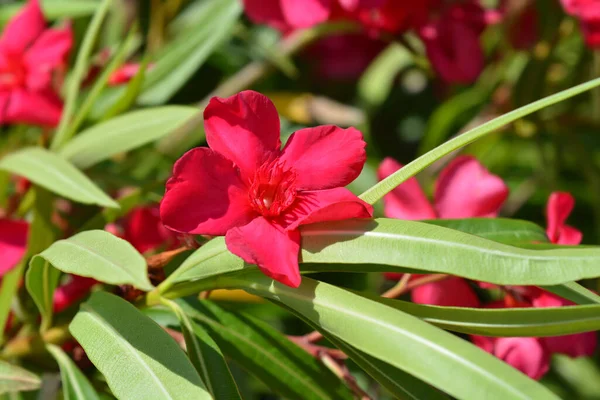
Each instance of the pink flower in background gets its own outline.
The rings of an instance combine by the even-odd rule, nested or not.
[[[57,288],[54,293],[53,302],[53,306],[54,312],[61,312],[73,304],[83,299],[88,294],[90,290],[97,283],[96,279],[72,275],[71,274],[69,282]]]
[[[145,253],[163,247],[167,249],[173,249],[178,243],[176,234],[164,226],[160,218],[160,211],[158,205],[149,205],[137,207],[130,211],[124,219],[119,223],[111,223],[106,226],[105,230],[127,241],[134,246],[135,249],[141,253]]]
[[[332,125],[301,129],[290,137],[285,147],[281,149],[279,116],[272,102],[262,94],[252,91],[245,91],[225,99],[213,97],[204,112],[206,137],[210,148],[203,147],[190,150],[175,163],[172,177],[168,180],[160,211],[163,224],[174,231],[193,234],[224,235],[229,250],[249,263],[257,264],[265,274],[289,286],[297,287],[301,280],[298,264],[300,241],[299,226],[317,222],[372,217],[372,207],[361,200],[344,187],[358,176],[366,160],[365,145],[361,132],[353,128],[342,129]]]
[[[306,53],[308,62],[314,62],[314,69],[317,76],[322,79],[331,80],[353,80],[358,78],[373,60],[387,44],[380,40],[361,34],[345,34],[343,35],[332,35],[318,41],[307,49]]]
[[[547,226],[546,232],[549,239],[553,244],[574,245],[580,244],[582,237],[582,233],[578,230],[570,226],[565,223],[567,219],[574,207],[575,201],[572,195],[566,192],[553,192],[549,197],[546,208]]]
[[[411,298],[414,303],[454,307],[467,307],[476,308],[480,306],[480,302],[475,292],[470,286],[466,279],[458,277],[450,277],[441,281],[421,285],[411,291]],[[411,279],[418,278],[418,276],[411,276]]]
[[[538,380],[549,370],[550,364],[550,354],[541,342],[539,338],[527,337],[504,337],[496,338],[472,335],[471,337],[474,344],[519,370],[531,378]]]
[[[478,160],[470,156],[459,156],[452,161],[442,170],[436,183],[433,204],[429,202],[418,182],[414,177],[400,185],[384,197],[384,210],[386,217],[412,220],[441,218],[446,219],[481,217],[496,217],[508,194],[508,188],[501,178],[490,173]],[[379,180],[383,179],[400,169],[402,165],[390,158],[385,158],[378,170]]]
[[[434,205],[430,203],[414,176],[400,185],[384,197],[384,212],[386,217],[410,220],[448,218],[496,217],[508,194],[508,188],[500,177],[492,174],[475,158],[468,156],[459,156],[449,163],[441,172],[436,183],[434,198]],[[445,306],[478,307],[479,301],[475,293],[465,279],[453,277],[441,281],[429,283],[419,286],[411,291],[412,300],[416,303]],[[400,169],[402,165],[390,158],[386,158],[379,167],[378,174],[380,181]],[[399,279],[395,274],[385,274],[389,279]]]
[[[137,63],[125,63],[120,67],[115,70],[110,76],[108,80],[108,86],[117,86],[122,84],[127,83],[140,71],[141,64]],[[147,71],[153,68],[153,64],[147,65],[146,71]]]
[[[490,18],[490,14],[485,12],[478,2],[468,2],[463,4],[455,4],[443,10],[439,16],[433,17],[419,29],[419,34],[425,44],[427,55],[434,68],[443,80],[447,82],[468,84],[475,81],[483,69],[485,61],[483,51],[479,37],[489,22],[495,22],[497,18]]]
[[[29,229],[29,225],[26,221],[13,220],[5,218],[0,218],[0,277],[11,271],[16,266],[26,253]]]
[[[46,126],[55,126],[59,121],[62,109],[62,103],[56,91],[56,80],[60,79],[67,62],[67,58],[73,42],[71,30],[69,26],[59,29],[46,29],[46,24],[37,0],[30,0],[21,12],[8,23],[0,39],[0,111],[0,123],[25,123]]]
[[[296,29],[307,28],[329,20],[340,14],[347,13],[353,13],[365,7],[370,8],[378,6],[386,0],[243,0],[245,11],[249,19],[256,23],[266,24],[282,31],[287,31]]]
[[[593,356],[597,343],[597,339],[596,332],[586,332],[584,333],[567,335],[541,338],[541,339],[548,350],[553,353],[558,353],[565,354],[571,357]],[[543,292],[537,297],[532,300],[533,306],[538,308],[549,307],[553,307],[572,306],[574,303],[547,292]]]
[[[596,48],[600,47],[600,2],[596,0],[561,0],[563,7],[567,13],[574,16],[580,20],[581,28],[585,38],[586,43],[589,47]]]

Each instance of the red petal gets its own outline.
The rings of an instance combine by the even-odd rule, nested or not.
[[[344,220],[354,218],[371,218],[373,213],[373,207],[363,201],[347,189],[343,188],[336,188],[327,190],[301,192],[294,203],[282,216],[281,225],[288,230],[295,230],[299,226],[318,222]]]
[[[288,24],[293,28],[305,28],[313,26],[323,22],[327,21],[331,13],[331,0],[305,0],[301,1],[295,0],[280,0],[281,8],[284,17]]]
[[[53,300],[53,308],[55,312],[59,312],[67,308],[74,303],[80,300],[88,294],[92,286],[93,286],[98,282],[94,279],[75,275],[72,275],[70,281],[64,285],[56,289]]]
[[[575,201],[572,195],[567,192],[553,192],[549,197],[546,208],[547,226],[546,232],[549,238],[552,243],[559,243],[562,237],[563,242],[559,244],[577,244],[580,242],[574,243],[566,243],[570,241],[581,240],[575,229],[570,227],[564,232],[566,227],[565,222],[575,206]]]
[[[436,184],[435,205],[440,218],[496,217],[508,195],[508,188],[500,177],[492,174],[478,161],[474,158],[469,156],[460,156],[453,160],[441,173]]]
[[[413,289],[411,293],[412,301],[419,304],[423,304],[454,307],[468,307],[475,308],[479,307],[480,303],[474,291],[464,279],[456,277],[452,277],[447,279],[422,285]]]
[[[43,32],[27,52],[24,58],[24,62],[28,69],[27,85],[30,90],[35,90],[44,89],[50,87],[52,79],[52,74],[59,67],[66,65],[69,53],[73,44],[73,34],[69,25],[61,29],[49,29]]]
[[[568,225],[564,225],[560,231],[558,239],[555,244],[568,245],[577,245],[581,243],[583,235],[582,232]]]
[[[38,0],[30,0],[26,6],[13,18],[9,22],[5,28],[1,39],[2,47],[12,52],[22,53],[41,35],[46,25],[42,12],[39,5]]]
[[[226,243],[229,250],[236,255],[242,258],[245,262],[258,265],[264,274],[290,287],[299,287],[301,280],[299,269],[298,260],[300,245],[300,235],[297,230],[287,231],[271,223],[262,217],[258,217],[248,224],[240,228],[234,228],[227,232]]]
[[[163,225],[160,219],[159,206],[147,206],[145,207],[138,207],[131,211],[126,220],[124,232],[124,239],[131,243],[140,253],[144,253],[150,250],[153,250],[163,245],[168,245],[173,243],[175,238],[174,234]]]
[[[343,129],[336,126],[327,125],[311,128],[302,129],[292,134],[285,146],[281,159],[285,161],[287,165],[294,168],[298,175],[296,181],[298,189],[313,190],[328,189],[347,185],[359,176],[366,160],[365,143],[361,132],[353,128]]]
[[[187,152],[175,163],[172,176],[167,182],[165,195],[160,206],[160,214],[164,225],[175,231],[194,234],[223,235],[230,229],[237,226],[243,226],[253,219],[255,215],[250,206],[246,189],[241,181],[233,164],[222,156],[208,148],[196,148]]]
[[[549,369],[550,355],[537,338],[529,337],[505,337],[496,339],[494,354],[499,358],[530,377],[537,380],[541,378]]]
[[[26,251],[29,228],[29,224],[23,221],[8,220],[0,217],[0,276],[4,275],[15,267],[23,257]]]
[[[4,120],[9,123],[22,123],[54,127],[59,123],[62,111],[62,106],[55,95],[48,93],[28,92],[24,90],[17,90],[11,93],[7,107],[5,111]]]
[[[263,24],[267,24],[277,29],[284,31],[290,29],[288,22],[285,19],[281,7],[280,0],[243,0],[245,12],[250,20],[255,23]]]
[[[584,333],[551,337],[545,337],[541,339],[548,350],[553,353],[558,353],[565,354],[571,357],[581,357],[592,356],[595,352],[597,341],[596,332],[586,332]]]
[[[274,105],[265,95],[252,91],[244,91],[225,99],[213,97],[204,112],[206,137],[209,145],[212,149],[230,160],[240,168],[243,178],[252,178],[256,169],[266,161],[279,154],[281,145],[280,138],[280,124],[279,117]]]
[[[471,339],[473,343],[474,344],[482,349],[487,352],[493,354],[495,343],[496,338],[484,336],[474,335],[470,335]]]
[[[417,180],[413,177],[401,184],[383,198],[385,217],[394,218],[409,220],[432,219],[437,218],[436,214],[421,188]],[[378,172],[379,180],[382,180],[402,168],[402,165],[388,157],[383,160],[379,167]]]

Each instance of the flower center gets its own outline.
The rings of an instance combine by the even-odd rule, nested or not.
[[[253,179],[252,179],[249,191],[249,200],[255,210],[266,217],[273,217],[279,215],[293,203],[296,197],[296,190],[295,186],[296,174],[294,170],[285,167],[281,161],[277,159],[275,160],[266,162],[258,168]]]

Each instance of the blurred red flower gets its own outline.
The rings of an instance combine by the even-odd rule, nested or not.
[[[0,218],[0,277],[15,268],[26,252],[29,229],[29,224],[25,221],[6,219],[8,218]]]
[[[553,192],[549,197],[546,208],[547,226],[546,232],[549,239],[552,243],[567,245],[576,245],[580,243],[582,239],[582,233],[578,230],[566,224],[566,220],[574,208],[575,200],[571,194],[566,192]]]
[[[61,80],[64,67],[66,66],[68,55],[73,43],[72,34],[69,26],[59,29],[46,29],[46,24],[37,0],[30,0],[23,10],[8,23],[0,39],[0,111],[0,123],[25,123],[46,126],[54,126],[58,124],[62,109],[62,104],[56,89],[57,80]]]
[[[206,137],[210,148],[203,147],[190,150],[175,163],[172,176],[168,181],[160,210],[163,224],[174,231],[193,234],[224,235],[229,250],[249,263],[257,264],[265,274],[289,286],[296,287],[300,284],[298,261],[300,242],[299,226],[317,222],[372,217],[372,207],[343,187],[358,176],[366,160],[365,145],[361,132],[353,128],[342,129],[332,125],[301,129],[290,137],[285,147],[281,149],[279,116],[272,102],[262,94],[252,91],[245,91],[226,99],[212,98],[204,113]]]
[[[429,201],[415,177],[410,178],[384,197],[384,212],[386,217],[410,220],[446,218],[495,217],[508,195],[508,188],[500,177],[492,174],[475,158],[468,156],[459,156],[449,163],[441,172],[436,183],[433,206]],[[479,307],[479,301],[475,293],[466,280],[455,276],[441,281],[429,283],[419,286],[411,291],[411,298],[415,303],[445,306],[468,307]],[[386,158],[379,167],[378,174],[380,181],[400,169],[402,165],[390,158]],[[399,279],[398,274],[385,274],[388,279]]]
[[[564,10],[569,14],[574,16],[580,20],[581,28],[585,38],[586,43],[589,47],[596,48],[600,47],[600,2],[596,0],[561,0]]]

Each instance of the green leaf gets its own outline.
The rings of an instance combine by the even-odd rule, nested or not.
[[[61,271],[85,277],[90,277],[102,282],[117,285],[128,284],[145,291],[152,290],[153,286],[148,279],[146,261],[135,249],[130,243],[105,231],[93,230],[79,233],[67,239],[57,241],[44,251],[31,260],[30,265],[46,261]]]
[[[42,317],[42,322],[40,328],[42,332],[51,327],[53,307],[53,295],[61,272],[53,268],[47,263],[41,260],[41,262],[32,264],[27,271],[25,278],[26,288],[36,304]],[[28,254],[34,254],[50,246],[58,234],[57,230],[52,221],[52,217],[54,210],[53,204],[54,199],[50,193],[36,186],[33,190],[35,197],[33,208],[33,221],[30,230],[28,240]]]
[[[534,102],[498,117],[464,133],[426,153],[408,164],[401,169],[380,182],[365,192],[360,197],[366,202],[373,204],[400,184],[416,174],[442,157],[487,135],[494,132],[498,129],[523,117],[539,110],[567,99],[594,88],[600,85],[600,78],[597,78]]]
[[[83,399],[88,400],[100,400],[94,388],[85,376],[74,363],[63,351],[60,347],[47,343],[46,348],[50,354],[54,357],[60,368],[63,396],[64,400],[79,400]]]
[[[112,88],[116,91],[109,94],[108,98],[113,101],[108,102],[109,107],[102,114],[101,120],[106,121],[122,113],[132,107],[135,103],[142,89],[143,84],[145,80],[146,73],[149,63],[150,57],[146,56],[140,64],[139,70],[127,84],[125,87]]]
[[[488,336],[515,337],[537,337],[565,335],[600,330],[600,305],[571,306],[547,308],[519,308],[497,309],[482,309],[455,307],[444,307],[424,305],[403,301],[372,296],[367,294],[365,296],[373,300],[420,318],[443,329],[468,334]]]
[[[507,244],[516,244],[532,242],[549,242],[544,229],[538,225],[528,221],[502,218],[469,218],[467,219],[449,219],[423,220],[423,222],[456,230],[474,235],[490,240]]]
[[[69,328],[74,337],[82,346],[92,362],[104,376],[112,392],[117,398],[130,400],[143,399],[211,399],[195,369],[179,346],[160,326],[137,310],[134,306],[119,297],[103,292],[96,292],[84,303],[72,322]]]
[[[198,112],[198,108],[183,106],[164,106],[134,111],[93,126],[82,132],[61,149],[60,154],[80,168],[87,168],[116,154],[128,151],[152,142],[164,136],[182,124],[192,116]]]
[[[279,302],[341,340],[374,357],[406,372],[459,399],[527,399],[536,398],[557,399],[548,389],[501,361],[466,341],[432,326],[410,315],[336,287],[304,277],[301,286],[294,289],[271,280],[258,271],[246,271],[221,278],[224,287],[245,289],[250,292]]]
[[[58,284],[60,276],[60,271],[55,268],[47,261],[42,258],[35,257],[31,261],[25,277],[27,290],[38,308],[42,317],[42,321],[40,329],[42,332],[46,330],[51,326],[53,310],[53,298],[54,292]]]
[[[188,80],[200,67],[217,46],[221,44],[230,34],[242,11],[241,4],[236,0],[211,0],[206,2],[205,10],[201,17],[196,21],[196,27],[194,31],[181,34],[166,50],[157,60],[152,70],[147,72],[142,94],[138,100],[140,104],[149,105],[163,104],[169,100]]]
[[[321,363],[282,334],[267,324],[245,313],[226,311],[212,302],[187,300],[178,302],[186,314],[206,328],[225,354],[250,373],[265,383],[270,389],[286,398],[307,400],[326,399],[352,399],[351,391]]]
[[[9,154],[0,160],[0,169],[5,170],[24,177],[44,188],[68,199],[85,204],[94,204],[102,206],[118,208],[118,204],[99,188],[80,171],[63,158],[44,149],[35,147],[31,147]]]
[[[302,271],[307,272],[339,271],[344,272],[406,272],[406,268],[420,271],[446,273],[475,280],[505,285],[555,285],[580,279],[600,276],[600,248],[584,248],[570,247],[562,249],[540,250],[523,249],[502,244],[468,234],[423,222],[380,218],[373,220],[354,220],[310,225],[302,228]],[[191,281],[182,293],[194,293],[202,283],[196,281],[238,270],[252,268],[228,251],[223,238],[215,238],[194,253],[159,287],[162,293],[166,293],[173,284]]]
[[[65,103],[60,122],[50,146],[51,150],[57,150],[66,144],[75,132],[68,129],[74,114],[80,87],[88,72],[89,60],[92,54],[96,40],[101,30],[103,20],[109,11],[113,0],[103,0],[99,5],[87,29],[81,45],[79,49],[75,63],[67,84]]]
[[[429,385],[399,369],[392,366],[353,347],[326,331],[320,330],[321,334],[336,347],[341,350],[361,368],[377,381],[391,393],[400,399],[409,399],[438,400],[449,399],[446,395]],[[299,315],[302,320],[315,329],[319,330],[319,326]],[[287,307],[280,303],[274,302],[285,308]]]
[[[106,87],[111,74],[124,62],[134,46],[135,42],[139,40],[136,34],[138,25],[134,25],[130,30],[126,38],[120,45],[111,61],[103,70],[99,77],[95,81],[92,87],[74,117],[73,122],[69,124],[66,135],[70,137],[76,133],[81,125],[85,120],[92,108],[95,102]]]
[[[202,378],[209,392],[215,400],[236,399],[241,399],[241,396],[222,353],[219,347],[207,332],[200,326],[192,321],[183,311],[176,302],[164,300],[165,305],[171,308],[179,320],[181,329],[184,335],[188,357]]]
[[[544,289],[580,305],[593,304],[600,304],[600,296],[588,289],[575,282],[570,282],[559,285],[547,286],[540,286]]]
[[[41,385],[41,379],[36,375],[24,369],[11,364],[5,361],[0,360],[0,394],[34,390],[38,389]]]
[[[52,20],[67,18],[74,18],[87,16],[93,14],[98,7],[99,3],[98,0],[42,0],[41,3],[45,19]],[[5,4],[0,7],[0,24],[4,25],[23,8],[23,3],[19,4]]]

